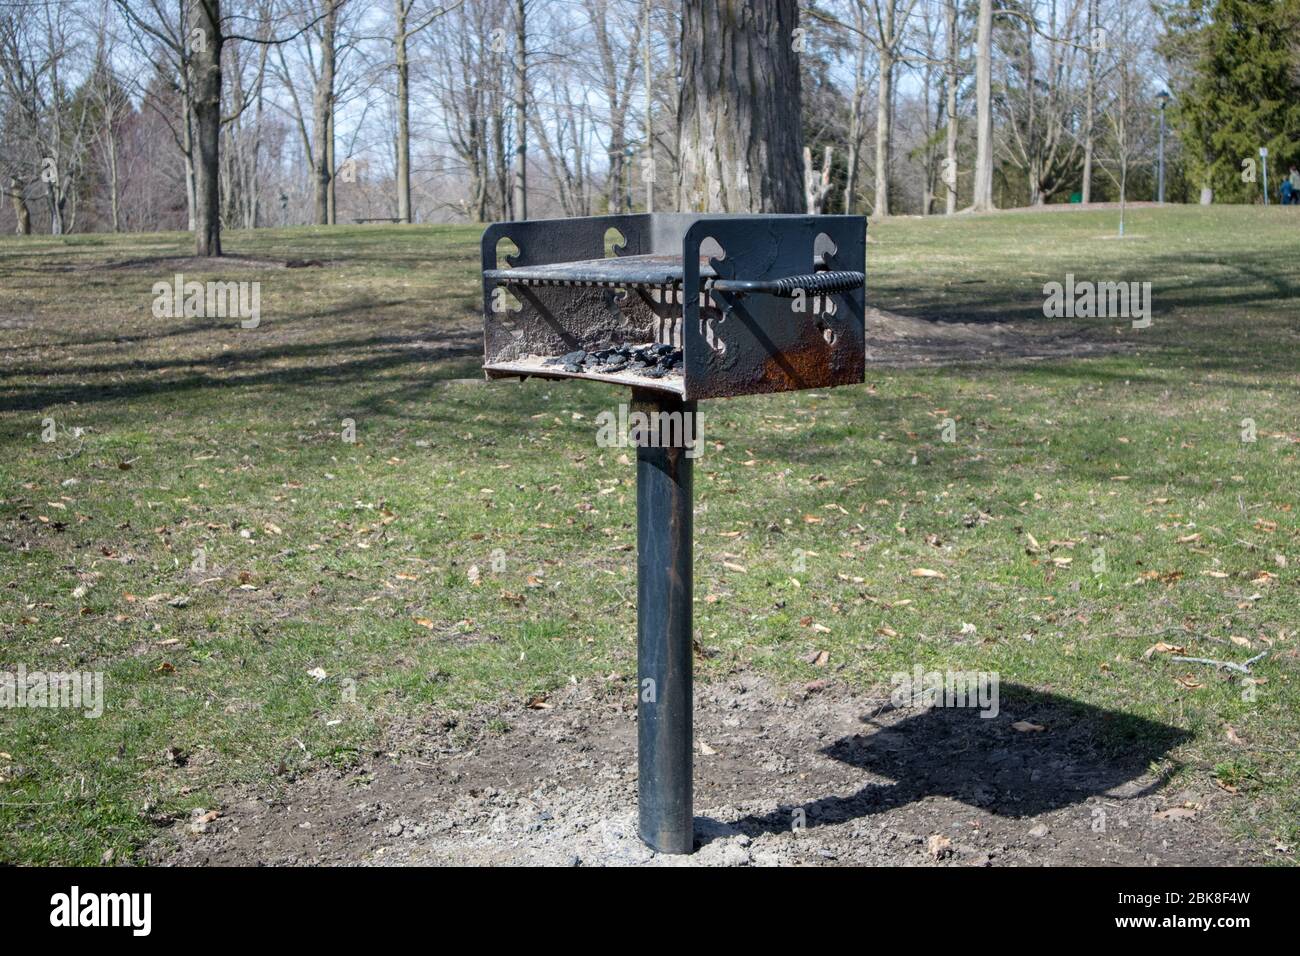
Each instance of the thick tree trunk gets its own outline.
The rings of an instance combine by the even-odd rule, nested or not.
[[[515,0],[515,60],[513,68],[514,91],[515,131],[513,186],[514,214],[518,220],[528,219],[527,202],[526,154],[527,138],[526,114],[527,104],[527,84],[526,63],[527,41],[525,0]]]
[[[330,143],[333,107],[335,58],[335,34],[337,19],[337,0],[325,0],[327,6],[322,23],[321,46],[321,66],[313,101],[313,120],[315,132],[314,187],[315,223],[319,225],[327,225],[330,221],[330,208],[329,195],[332,176]]]
[[[222,33],[220,0],[194,0],[190,20],[192,40],[191,65],[192,111],[195,130],[195,247],[197,256],[221,256],[220,227],[219,156],[221,93],[222,82],[221,57],[224,38]]]
[[[13,206],[16,222],[16,234],[25,236],[30,235],[32,230],[30,215],[24,196],[25,186],[12,176],[9,181],[9,193]]]
[[[797,213],[804,211],[799,65],[791,41],[798,18],[797,0],[685,0],[682,21],[682,80],[679,98],[680,167],[677,199],[682,210],[710,212]]]
[[[883,218],[889,216],[889,183],[892,125],[892,83],[894,67],[894,57],[890,49],[880,49],[879,54],[880,71],[878,97],[876,144],[875,198],[872,213],[872,218]]]
[[[976,68],[977,130],[977,145],[972,208],[976,210],[988,210],[993,208],[993,137],[991,84],[992,68],[992,23],[993,9],[992,0],[980,0],[977,36]]]
[[[397,91],[397,171],[398,217],[400,222],[410,224],[411,220],[410,131],[409,92],[409,63],[407,49],[407,0],[393,0],[396,19],[395,38],[395,58]]]

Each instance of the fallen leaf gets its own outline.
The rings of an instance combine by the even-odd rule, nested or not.
[[[1026,720],[1021,720],[1015,722],[1011,725],[1013,729],[1019,732],[1041,732],[1045,731],[1045,727]]]
[[[944,836],[939,834],[934,834],[929,837],[926,844],[928,852],[933,859],[938,860],[948,855],[952,852],[951,847],[952,842],[950,838]]]
[[[946,575],[938,571],[926,568],[915,568],[910,571],[911,577],[926,578],[931,578],[946,579]]]
[[[1155,653],[1174,653],[1181,654],[1185,652],[1185,647],[1181,645],[1171,645],[1162,641],[1154,644],[1145,650],[1142,655],[1143,659],[1149,660]]]

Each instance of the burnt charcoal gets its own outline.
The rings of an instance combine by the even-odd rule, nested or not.
[[[656,367],[650,368],[644,371],[644,376],[657,379],[665,377],[669,373],[669,369],[657,366]]]
[[[583,370],[580,366],[572,364],[565,364],[563,367],[563,371],[570,374],[575,374],[580,372]]]
[[[626,361],[622,361],[603,366],[598,370],[602,373],[609,374],[621,371],[627,368],[628,366]]]
[[[646,362],[636,360],[629,363],[628,366],[629,370],[636,371],[641,371],[648,367]]]
[[[552,366],[561,364],[563,358],[556,356],[555,356],[544,359],[543,364],[547,366]]]
[[[566,354],[561,357],[561,362],[566,365],[579,365],[586,359],[587,353],[583,350],[577,350]]]
[[[653,347],[653,351],[657,354],[661,356],[669,355],[674,352],[674,347],[669,344],[658,344]]]

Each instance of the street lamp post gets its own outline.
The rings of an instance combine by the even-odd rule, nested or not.
[[[1165,203],[1165,154],[1166,108],[1171,97],[1167,90],[1163,90],[1156,96],[1159,102],[1160,118],[1158,157],[1158,179],[1157,202],[1161,204]]]
[[[1267,147],[1260,147],[1259,152],[1262,164],[1263,186],[1263,203],[1265,206],[1269,205],[1268,172],[1267,160],[1268,156],[1268,151]]]

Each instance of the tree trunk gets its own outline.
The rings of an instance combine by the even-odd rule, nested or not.
[[[120,192],[118,154],[116,134],[110,125],[107,142],[109,174],[110,203],[112,232],[120,233]]]
[[[947,0],[946,6],[947,20],[946,107],[945,165],[943,179],[945,190],[945,215],[952,215],[956,212],[957,204],[958,167],[957,162],[958,129],[957,92],[959,80],[959,14],[957,0]]]
[[[857,46],[855,68],[855,84],[851,106],[844,198],[844,214],[852,214],[856,202],[857,177],[860,160],[862,133],[862,114],[865,97],[865,40],[860,40]]]
[[[514,215],[518,220],[528,219],[527,202],[526,152],[527,137],[526,126],[527,92],[526,54],[527,48],[526,13],[526,0],[515,0],[515,60],[513,72],[514,88],[513,93],[516,131],[515,136],[513,185]]]
[[[644,108],[645,150],[643,161],[643,177],[646,193],[646,213],[654,213],[655,158],[652,117],[653,105],[652,94],[653,90],[651,68],[651,0],[645,0],[644,11],[643,36],[644,40],[643,55],[644,88],[645,98]]]
[[[194,139],[193,92],[188,65],[182,69],[180,78],[181,100],[181,133],[187,205],[187,230],[194,233],[196,226],[196,178],[194,166]]]
[[[395,38],[395,54],[397,94],[397,168],[398,218],[400,222],[408,224],[412,221],[411,216],[410,131],[409,94],[409,63],[407,51],[407,0],[394,0],[396,21]]]
[[[803,158],[805,170],[805,190],[806,210],[809,215],[821,215],[825,210],[825,204],[831,190],[832,147],[828,146],[824,149],[823,166],[819,173],[814,165],[810,148],[804,147]]]
[[[314,186],[315,222],[319,225],[328,225],[330,220],[330,208],[329,195],[332,176],[330,140],[333,105],[335,54],[335,32],[337,20],[337,0],[325,0],[327,6],[322,23],[321,46],[321,69],[314,95],[313,105],[316,155],[314,159]]]
[[[713,212],[793,213],[803,212],[801,103],[798,61],[791,42],[798,18],[798,0],[685,0],[682,21],[682,80],[679,96],[680,170],[678,180],[678,208],[688,211]]]
[[[328,191],[328,225],[336,225],[336,200],[337,170],[335,149],[336,145],[334,109],[331,109],[327,125],[327,164],[329,172]]]
[[[1086,83],[1084,127],[1084,157],[1082,177],[1081,200],[1084,205],[1091,203],[1091,185],[1094,156],[1094,126],[1097,50],[1097,0],[1088,0],[1087,29],[1087,78]]]
[[[976,72],[977,126],[977,145],[972,208],[978,211],[993,209],[993,137],[991,80],[992,72],[992,21],[993,13],[992,0],[980,0],[977,36]]]
[[[25,185],[20,183],[16,178],[11,177],[9,181],[9,193],[12,203],[16,220],[16,235],[30,236],[32,230],[30,215],[24,196]]]
[[[892,101],[892,82],[894,66],[894,57],[892,51],[883,45],[879,52],[879,79],[876,144],[875,198],[871,218],[882,218],[889,216],[889,174],[890,170]],[[892,16],[892,4],[889,10]]]
[[[221,256],[220,229],[219,151],[222,76],[221,57],[224,38],[222,33],[220,0],[195,0],[191,8],[190,22],[192,39],[191,63],[192,113],[196,132],[195,191],[195,247],[197,257]]]

